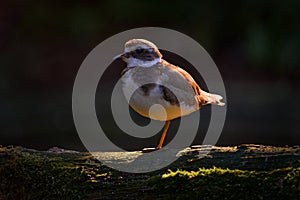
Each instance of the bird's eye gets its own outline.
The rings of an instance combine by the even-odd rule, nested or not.
[[[145,51],[143,50],[145,49],[140,48],[136,49],[136,52],[139,53],[143,53]]]

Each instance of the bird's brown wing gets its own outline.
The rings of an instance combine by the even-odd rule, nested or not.
[[[205,98],[201,96],[201,92],[202,90],[189,73],[182,69],[176,66],[171,64],[164,60],[163,59],[160,63],[161,66],[167,66],[162,69],[162,72],[167,71],[168,76],[168,80],[165,81],[168,82],[172,82],[171,86],[175,87],[170,89],[172,89],[176,88],[181,90],[181,93],[183,90],[183,94],[187,100],[192,100],[190,99],[196,100],[199,106],[200,107],[205,104],[206,104],[206,102]]]

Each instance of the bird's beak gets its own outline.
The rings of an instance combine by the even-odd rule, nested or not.
[[[122,58],[122,55],[123,57],[125,53],[121,53],[123,54],[120,54],[114,57],[113,60],[117,60]]]

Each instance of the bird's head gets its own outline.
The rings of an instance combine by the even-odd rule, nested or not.
[[[121,54],[115,57],[115,59],[119,59],[120,58],[127,63],[127,67],[136,67],[134,66],[141,67],[150,67],[157,63],[161,61],[162,55],[154,44],[146,40],[142,39],[133,39],[126,42],[124,48],[124,53]]]

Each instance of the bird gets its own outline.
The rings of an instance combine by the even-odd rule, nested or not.
[[[155,44],[145,39],[131,39],[124,44],[124,52],[113,58],[123,60],[127,65],[121,74],[121,80],[123,92],[128,92],[134,88],[138,88],[133,93],[129,102],[130,107],[142,116],[155,120],[164,121],[163,131],[157,146],[151,149],[157,150],[162,148],[164,143],[165,138],[170,125],[171,120],[187,115],[198,110],[203,106],[209,104],[213,104],[224,107],[225,103],[221,102],[223,96],[209,93],[201,89],[190,74],[183,69],[170,63],[163,59],[163,56]],[[164,111],[156,108],[151,114],[149,110],[153,104],[158,104],[164,108]],[[148,84],[141,85],[144,81]]]

